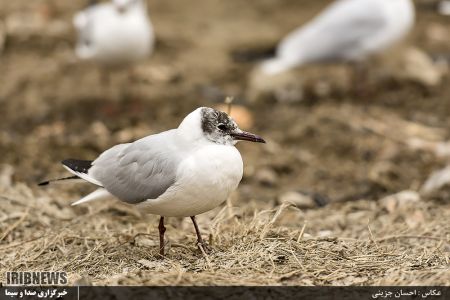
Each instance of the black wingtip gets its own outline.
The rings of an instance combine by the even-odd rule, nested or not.
[[[49,184],[51,182],[49,181],[43,181],[45,182],[41,182],[36,185],[40,186],[44,186]]]
[[[60,162],[67,167],[73,171],[83,173],[87,173],[90,168],[91,168],[92,164],[93,161],[89,160],[68,159],[67,159],[64,160]]]

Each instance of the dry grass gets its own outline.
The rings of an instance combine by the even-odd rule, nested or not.
[[[2,206],[0,239],[1,277],[8,270],[61,270],[69,273],[70,283],[82,282],[98,285],[289,285],[375,285],[450,284],[449,257],[450,246],[449,205],[436,206],[426,201],[400,212],[388,213],[377,203],[363,200],[354,202],[338,203],[316,210],[301,211],[286,204],[268,210],[254,202],[244,204],[235,199],[240,208],[225,206],[199,217],[199,223],[205,235],[209,231],[214,250],[210,255],[203,254],[194,246],[195,234],[188,219],[169,218],[167,235],[170,241],[168,255],[164,260],[158,256],[156,217],[142,215],[133,208],[111,201],[75,208],[70,207],[67,199],[75,197],[58,188],[45,191],[33,190],[21,183],[10,186],[2,186]],[[404,220],[418,210],[423,211],[424,221],[413,228]]]

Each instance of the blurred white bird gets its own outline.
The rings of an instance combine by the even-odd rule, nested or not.
[[[450,16],[450,1],[448,0],[443,0],[439,2],[438,7],[438,11],[440,14]]]
[[[76,48],[76,54],[80,59],[87,60],[91,60],[107,66],[118,66],[130,64],[145,59],[150,55],[153,48],[154,40],[154,34],[152,25],[148,16],[144,0],[112,0],[112,2],[100,3],[91,6],[76,14],[73,20],[74,25],[78,33],[78,40]]]
[[[261,67],[263,74],[274,75],[305,64],[338,60],[345,61],[358,61],[384,50],[394,44],[406,35],[413,26],[415,15],[414,6],[411,0],[338,0],[333,3],[310,22],[291,33],[278,44],[275,57],[262,63]]]

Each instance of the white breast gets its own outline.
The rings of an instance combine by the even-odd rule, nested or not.
[[[243,162],[240,154],[236,147],[212,144],[209,144],[198,149],[183,160],[178,169],[176,183],[157,199],[148,200],[138,205],[150,213],[165,216],[192,216],[200,214],[215,208],[226,200],[232,191],[236,189],[243,175]]]

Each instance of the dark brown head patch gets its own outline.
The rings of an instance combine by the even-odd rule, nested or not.
[[[234,131],[238,128],[237,124],[225,113],[208,107],[204,107],[201,111],[201,126],[204,133],[207,138],[217,143],[222,144],[226,143],[231,140],[230,133]]]
[[[223,131],[228,131],[232,130],[236,128],[235,122],[225,113],[214,109],[206,107],[202,109],[201,114],[202,118],[201,119],[202,128],[203,132],[211,134],[219,128],[223,128]]]

